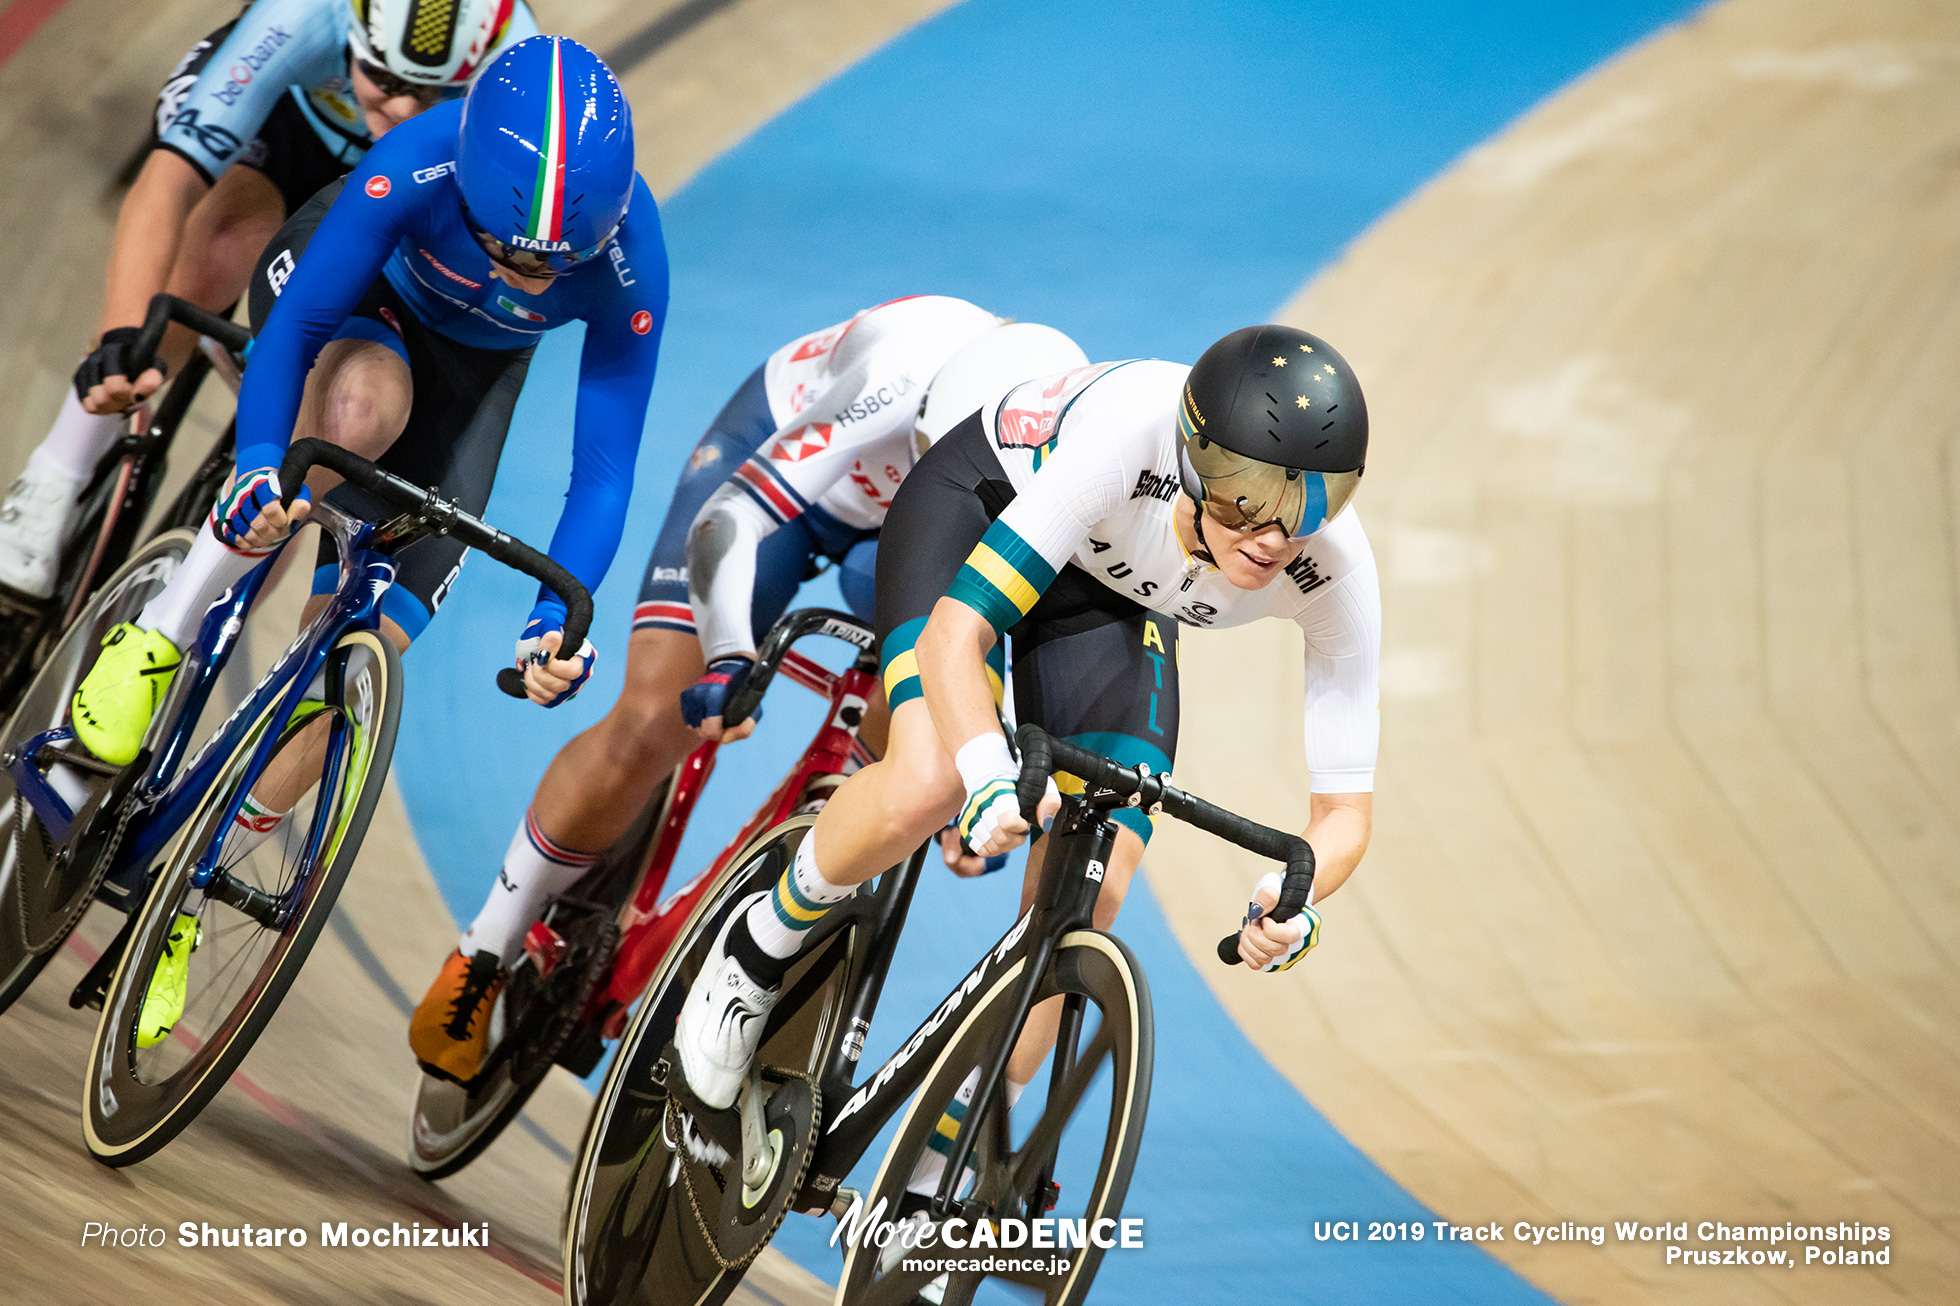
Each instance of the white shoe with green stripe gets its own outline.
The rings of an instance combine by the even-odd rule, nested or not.
[[[688,1086],[704,1104],[719,1111],[734,1106],[752,1066],[769,1015],[781,994],[780,987],[763,987],[727,949],[728,934],[763,896],[760,892],[743,900],[730,914],[690,990],[677,1023],[675,1040]]]

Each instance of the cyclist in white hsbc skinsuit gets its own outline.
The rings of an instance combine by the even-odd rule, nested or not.
[[[949,358],[987,341],[1027,343],[1032,332],[1048,365],[1082,353],[1057,332],[1028,325],[1004,327],[992,313],[957,298],[920,296],[890,302],[782,346],[746,379],[700,439],[681,477],[646,569],[629,649],[624,691],[606,718],[567,744],[552,762],[512,839],[489,895],[458,945],[466,962],[488,953],[499,965],[497,982],[468,996],[471,1004],[491,1004],[547,902],[572,884],[629,827],[657,785],[697,742],[683,718],[683,690],[696,723],[709,716],[718,731],[722,702],[752,661],[756,640],[784,611],[818,556],[836,561],[846,602],[869,618],[876,538],[893,491],[910,466],[920,402]],[[467,1081],[490,1050],[486,1021],[455,1022],[456,991],[440,975],[412,1021],[413,1044],[426,1071]],[[706,675],[688,584],[698,564],[704,633],[720,660]],[[1014,375],[1015,362],[996,357],[992,376]],[[882,721],[866,721],[866,742],[880,742]],[[994,354],[1027,359],[1027,350],[995,349]],[[1020,375],[1044,370],[1034,361]]]
[[[913,404],[903,396],[873,393],[868,397],[881,408],[859,418],[854,412],[865,400],[819,404],[804,423],[773,437],[711,496],[694,523],[687,550],[690,602],[710,672],[730,675],[727,691],[704,681],[684,695],[684,713],[710,738],[722,738],[719,707],[754,660],[757,630],[753,617],[757,555],[772,532],[814,509],[866,532],[880,530],[900,483],[929,443],[972,412],[1007,378],[1087,364],[1081,349],[1063,333],[1038,323],[1013,323],[983,334],[955,355],[935,377],[925,404]],[[727,737],[746,736],[746,725]]]
[[[259,0],[186,53],[159,93],[148,156],[121,209],[107,265],[97,342],[81,364],[51,429],[0,506],[0,584],[32,598],[46,598],[55,587],[60,550],[81,489],[124,426],[123,412],[161,385],[164,369],[180,368],[195,344],[192,332],[173,326],[157,356],[164,366],[128,378],[124,358],[154,294],[166,290],[215,312],[237,301],[263,248],[309,197],[359,164],[372,140],[433,104],[462,95],[475,73],[508,45],[539,32],[524,0],[263,0]]]
[[[1169,769],[1178,731],[1176,638],[1180,626],[1229,626],[1271,616],[1295,623],[1304,635],[1306,838],[1317,854],[1316,900],[1340,887],[1368,845],[1377,744],[1380,607],[1375,563],[1357,515],[1348,505],[1366,457],[1367,421],[1358,381],[1327,342],[1288,327],[1249,327],[1220,340],[1192,367],[1150,360],[1105,364],[1018,385],[947,434],[909,475],[884,524],[876,586],[883,683],[892,714],[887,752],[838,788],[774,889],[731,916],[684,1004],[675,1036],[689,1087],[717,1110],[734,1102],[790,962],[823,914],[951,819],[979,854],[1003,853],[1029,836],[1014,791],[1019,770],[1001,733],[985,658],[1013,630],[1016,717],[1128,764]],[[1284,970],[1317,941],[1318,917],[1310,908],[1293,922],[1259,921],[1241,933],[1240,956],[1256,969]],[[1118,809],[1120,831],[1095,910],[1099,928],[1114,919],[1151,829],[1143,812]],[[1028,1083],[1048,1053],[1058,1012],[1047,1002],[1034,1012],[1008,1066],[1010,1086]],[[1245,713],[1271,710],[1257,686],[1246,685]],[[1269,909],[1279,888],[1276,875],[1258,893]],[[1294,760],[1275,756],[1269,766],[1298,774]],[[1211,723],[1230,740],[1233,721]]]

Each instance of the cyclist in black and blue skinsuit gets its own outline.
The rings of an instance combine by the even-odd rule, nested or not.
[[[125,425],[123,411],[158,387],[166,370],[182,366],[194,347],[194,332],[173,327],[159,353],[162,365],[130,378],[125,356],[153,295],[165,290],[217,312],[239,299],[258,253],[308,198],[358,164],[374,139],[428,107],[463,95],[471,78],[506,46],[539,31],[522,0],[412,0],[355,6],[347,0],[259,0],[193,47],[173,70],[158,96],[144,163],[121,207],[109,256],[95,346],[82,361],[55,420],[0,506],[0,585],[34,600],[48,597],[55,588],[62,547],[77,510],[76,496]]]
[[[586,324],[573,433],[573,476],[549,553],[590,589],[599,586],[620,540],[667,306],[668,269],[657,207],[634,168],[630,112],[616,79],[594,53],[567,38],[537,37],[514,46],[478,79],[464,104],[438,107],[389,133],[346,181],[308,202],[267,249],[253,280],[254,320],[261,324],[239,401],[237,472],[176,576],[133,622],[117,626],[73,699],[77,737],[106,761],[132,757],[207,606],[286,538],[311,494],[328,492],[358,514],[378,511],[331,474],[316,470],[290,512],[281,505],[277,469],[291,437],[316,436],[344,446],[478,514],[485,505],[532,350],[543,332],[575,320]],[[463,549],[450,539],[429,539],[407,549],[382,607],[384,632],[403,649],[432,616],[460,567]],[[565,613],[557,596],[543,593],[524,626],[516,652],[532,700],[551,707],[571,697],[590,675],[592,645],[555,659]],[[254,793],[241,818],[263,839],[297,795]],[[457,961],[456,988],[492,982]],[[331,555],[322,557],[315,590],[332,589]]]

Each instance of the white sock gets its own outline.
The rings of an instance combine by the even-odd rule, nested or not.
[[[84,410],[70,385],[65,389],[62,405],[47,436],[30,456],[30,466],[58,473],[70,480],[85,481],[92,475],[96,465],[125,427],[128,414],[93,415]]]
[[[241,552],[217,539],[208,522],[197,533],[189,554],[165,588],[150,599],[136,619],[137,626],[163,634],[180,651],[187,646],[209,608],[271,552]]]
[[[578,852],[554,843],[539,827],[532,810],[527,808],[500,870],[498,879],[477,916],[463,934],[458,948],[466,958],[481,950],[496,953],[507,969],[522,952],[524,936],[541,917],[547,902],[567,889],[598,859],[599,853]]]
[[[977,1089],[981,1069],[976,1066],[969,1073],[941,1118],[936,1132],[928,1141],[928,1152],[917,1164],[906,1188],[909,1193],[929,1197],[935,1194],[960,1125]],[[1005,1081],[1007,1108],[1011,1112],[1027,1085],[1014,1083],[1010,1078]],[[963,1173],[962,1185],[972,1173],[969,1166]]]
[[[756,944],[765,954],[784,961],[797,955],[809,930],[817,924],[832,905],[853,895],[856,886],[837,886],[824,879],[815,864],[814,835],[806,835],[798,848],[792,866],[784,871],[773,891],[751,907],[747,917],[748,930]]]
[[[290,809],[276,812],[260,805],[248,794],[234,820],[220,860],[222,865],[231,865],[241,861],[279,830],[291,813]]]

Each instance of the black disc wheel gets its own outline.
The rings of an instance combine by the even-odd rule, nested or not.
[[[383,791],[398,725],[402,690],[400,661],[391,643],[373,631],[345,634],[327,660],[327,701],[302,703],[289,719],[277,720],[279,695],[238,735],[199,809],[157,855],[150,891],[106,994],[84,1086],[84,1134],[91,1153],[111,1165],[127,1165],[153,1154],[191,1122],[237,1068],[296,977],[329,914]],[[290,803],[289,815],[259,841],[230,821],[242,789],[273,812]],[[157,1010],[170,989],[182,994],[180,1013],[159,1038]],[[221,835],[215,875],[202,891],[192,887],[192,876]],[[262,767],[254,757],[267,732],[279,737]]]
[[[1115,1241],[1147,1114],[1153,1055],[1153,1024],[1148,990],[1136,959],[1119,939],[1094,931],[1077,931],[1061,939],[1036,1000],[1060,998],[1079,1024],[1062,1074],[1054,1088],[1055,1054],[1011,1114],[999,1100],[978,1123],[972,1158],[953,1195],[972,1215],[957,1226],[932,1222],[920,1197],[906,1192],[914,1177],[943,1173],[942,1147],[962,1126],[982,1065],[1005,1038],[1011,1038],[1016,970],[1008,971],[969,1012],[914,1097],[860,1210],[913,1225],[905,1236],[871,1239],[855,1234],[847,1251],[836,1301],[847,1306],[908,1306],[922,1296],[949,1306],[969,1306],[983,1281],[1002,1285],[1009,1299],[1072,1306],[1085,1300],[1109,1243]],[[973,1226],[1003,1218],[1054,1220],[1058,1238],[1078,1245],[1037,1251],[986,1245],[1006,1240],[991,1223],[984,1239]],[[959,1266],[990,1262],[1017,1267],[987,1272]],[[946,1246],[940,1234],[947,1233],[966,1247]]]
[[[815,817],[797,817],[758,836],[704,898],[655,975],[600,1091],[574,1174],[566,1237],[565,1294],[572,1306],[712,1306],[732,1294],[746,1267],[778,1228],[803,1179],[820,1114],[815,1077],[840,1033],[841,1009],[848,987],[853,928],[842,928],[797,961],[784,981],[784,996],[769,1019],[758,1057],[775,1157],[758,1189],[746,1188],[739,1158],[722,1168],[694,1160],[680,1140],[684,1114],[668,1095],[680,1072],[669,1051],[680,1008],[723,923],[751,894],[770,888],[789,864]]]
[[[20,796],[11,769],[0,769],[0,1012],[6,1009],[26,990],[87,910],[101,882],[100,846],[62,848]],[[134,619],[175,573],[191,544],[192,534],[180,530],[153,538],[103,586],[59,640],[19,700],[0,737],[0,754],[11,760],[23,753],[31,740],[66,723],[74,689],[93,662],[103,637],[118,623]],[[88,757],[79,742],[71,740],[44,748],[30,761],[41,776],[60,765],[54,784],[72,794],[76,811],[92,817],[112,785],[112,770]]]

